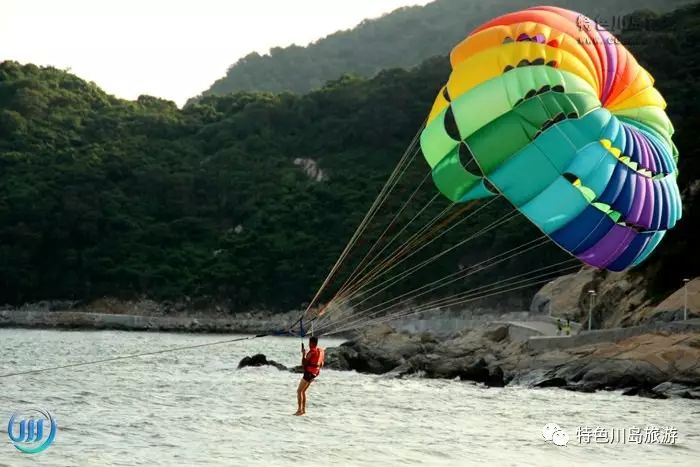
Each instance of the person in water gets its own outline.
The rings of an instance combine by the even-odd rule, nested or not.
[[[303,376],[298,385],[297,392],[298,409],[295,415],[304,415],[306,407],[306,392],[311,383],[320,373],[320,371],[324,364],[324,349],[318,346],[318,339],[315,335],[309,338],[309,350],[305,352],[302,344],[302,358]]]

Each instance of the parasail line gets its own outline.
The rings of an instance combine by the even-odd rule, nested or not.
[[[389,178],[378,194],[362,221],[353,234],[351,238],[334,265],[324,280],[302,315],[302,317],[308,313],[314,305],[353,247],[359,237],[364,231],[367,225],[374,216],[398,182],[398,178],[404,173],[409,164],[403,164],[410,153],[414,150],[420,134],[425,125],[425,121],[416,133],[408,147],[397,164]],[[411,161],[416,157],[419,151],[414,151]]]
[[[437,254],[436,257],[427,260],[422,263],[407,270],[397,276],[394,281],[387,285],[381,290],[384,290],[390,286],[424,266],[437,259],[441,254]],[[357,290],[333,303],[329,303],[328,306],[334,305],[338,306],[347,303],[355,296],[361,292]],[[472,239],[493,228],[497,227],[497,225],[492,225],[484,228],[467,239],[460,243],[463,244]],[[363,293],[365,293],[373,290],[392,280],[391,277],[374,286]],[[488,205],[483,205],[479,210],[486,207]],[[469,217],[477,213],[474,211]],[[445,254],[451,250],[448,250],[442,253]],[[461,245],[455,245],[452,249],[456,247]],[[376,295],[375,292],[372,296]]]
[[[417,233],[412,236],[405,242],[392,252],[392,254],[377,265],[367,274],[355,280],[353,284],[348,284],[345,288],[338,291],[327,304],[324,308],[324,312],[321,317],[321,321],[325,320],[328,316],[325,312],[341,299],[349,295],[355,290],[364,286],[370,278],[369,276],[379,270],[383,269],[396,260],[398,257],[395,253],[411,241],[424,229],[432,225],[454,205],[454,202],[446,207],[425,226],[422,227]],[[381,254],[413,222],[427,209],[432,202],[440,196],[439,192],[406,224],[398,234],[392,238],[388,244],[383,247],[378,254]],[[373,259],[365,268],[374,261]]]
[[[393,278],[389,278],[370,288],[363,293],[372,291],[384,285],[381,289],[375,292],[361,301],[361,303],[375,296],[406,277],[416,271],[435,261],[449,252],[490,231],[497,227],[506,223],[515,218],[514,210],[503,216],[469,237],[463,240],[449,248],[435,255],[412,267]],[[335,303],[336,307],[347,303],[360,292],[354,294]],[[486,204],[479,209],[486,207]]]
[[[543,235],[537,238],[520,245],[505,252],[497,254],[478,263],[463,271],[459,271],[450,274],[431,283],[408,292],[398,297],[395,297],[377,305],[370,307],[359,312],[355,317],[361,319],[365,319],[369,316],[375,316],[386,310],[435,290],[456,281],[483,271],[519,255],[546,244],[546,236]],[[458,276],[443,284],[433,287],[428,290],[381,309],[367,316],[370,311],[397,299],[421,289],[450,278],[450,276]],[[333,323],[335,325],[344,322],[340,320]],[[486,263],[491,263],[481,268],[478,267]],[[523,274],[530,274],[538,270],[534,270]],[[364,314],[364,318],[358,317]],[[346,317],[343,321],[347,321]],[[499,259],[502,255],[504,257]]]
[[[576,264],[563,267],[553,271],[549,271],[535,276],[517,280],[509,280],[507,283],[498,285],[499,281],[483,286],[476,288],[472,291],[464,292],[448,298],[450,300],[440,300],[423,304],[412,310],[417,313],[427,311],[436,306],[443,307],[449,307],[458,304],[463,303],[466,298],[482,297],[487,293],[492,296],[491,292],[498,291],[505,293],[512,290],[514,285],[533,285],[540,282],[540,278],[547,278],[543,281],[548,281],[559,276],[563,273],[568,273],[580,269],[580,265]]]
[[[372,287],[365,291],[365,293],[373,290],[388,282],[392,285],[410,274],[435,261],[441,257],[459,247],[508,222],[517,216],[515,214],[515,208],[502,217],[463,240],[449,248],[427,259],[415,266],[401,273],[397,277],[387,279]],[[383,272],[381,276],[403,261],[416,254],[433,242],[486,207],[496,199],[496,197],[488,203],[481,206],[475,211],[452,226],[448,229],[442,232],[439,236],[435,237],[407,256]],[[350,299],[358,294],[354,293],[354,294],[343,301],[346,303]],[[375,294],[362,300],[364,301],[377,293]]]
[[[361,323],[353,327],[343,328],[329,332],[325,335],[330,335],[362,328],[370,325],[374,325],[397,320],[422,313],[429,309],[420,308],[377,318],[365,323]],[[467,303],[502,294],[514,292],[512,291],[523,289],[548,282],[556,276],[552,276],[546,278],[506,289],[474,296],[448,304],[451,306]],[[562,272],[566,272],[565,268]]]
[[[341,290],[356,277],[360,268],[370,256],[374,250],[379,244],[386,234],[395,223],[414,197],[422,187],[432,172],[428,171],[422,181],[403,204],[397,213],[368,251],[352,272],[340,289]],[[437,198],[440,194],[436,194],[427,204],[431,204],[433,200]],[[370,261],[359,273],[360,274],[365,270]]]
[[[571,264],[557,270],[544,272],[535,276],[522,278],[523,275],[527,276],[538,271],[533,271],[523,274],[512,276],[508,278],[499,280],[491,283],[476,287],[470,290],[461,292],[453,295],[421,304],[417,308],[427,310],[435,306],[448,306],[456,300],[487,292],[497,290],[526,282],[543,277],[553,275],[558,275],[562,272],[572,269],[580,269],[580,265],[576,264]],[[540,269],[549,269],[558,266],[571,261],[566,259],[565,261],[542,268]]]
[[[533,240],[495,256],[482,261],[465,269],[451,273],[423,286],[414,289],[363,310],[361,313],[365,313],[405,297],[410,296],[389,307],[412,300],[450,284],[490,268],[500,263],[538,247],[546,243],[544,235]],[[535,242],[539,243],[530,247],[514,253],[514,250],[526,247]],[[485,263],[491,263],[484,267],[477,270],[477,268]],[[539,270],[522,273],[522,275],[528,275]],[[429,288],[421,293],[415,294],[425,288]],[[498,259],[498,256],[504,256],[509,255],[504,258]],[[570,258],[564,261],[569,261],[574,260]],[[555,266],[549,266],[545,268],[554,267]],[[382,309],[387,309],[387,306]]]
[[[438,235],[432,238],[427,242],[422,244],[421,246],[389,267],[383,269],[374,274],[367,283],[370,283],[388,272],[406,260],[418,253],[431,244],[461,224],[467,221],[494,202],[498,198],[494,198],[449,227],[448,229],[444,230]],[[458,247],[479,236],[498,225],[490,225],[442,253],[438,254],[434,259],[430,260],[427,264]],[[359,293],[360,289],[357,289],[342,300],[346,302]],[[502,217],[505,217],[512,214],[515,210],[514,209],[507,214]],[[392,279],[388,279],[378,284],[381,285]],[[378,286],[368,289],[372,290]],[[421,265],[416,269],[420,269]]]
[[[455,204],[453,203],[446,207],[437,215],[402,244],[390,253],[388,257],[382,260],[379,264],[374,266],[370,272],[360,277],[356,277],[354,282],[346,285],[345,283],[332,299],[342,296],[348,291],[354,289],[357,285],[383,265],[390,260],[405,246],[414,240],[417,235],[424,231],[424,229],[429,228],[437,222],[441,216],[445,214]],[[380,255],[406,230],[408,226],[412,224],[441,194],[437,193],[428,202],[394,237],[387,243],[363,269],[358,275],[362,274],[376,259]]]
[[[8,378],[8,377],[34,374],[63,369],[95,365],[110,362],[168,353],[225,344],[254,339],[267,336],[267,334],[258,334],[258,335],[242,337],[205,343],[178,347],[174,347],[141,353],[123,355],[96,360],[66,364],[52,367],[48,367],[5,374],[0,374],[0,378]]]
[[[572,270],[580,269],[580,265],[573,265],[559,270],[550,272],[546,274],[548,277],[523,284],[514,287],[510,284],[487,291],[466,297],[463,299],[440,305],[441,307],[458,305],[478,300],[489,297],[511,292],[517,290],[548,282],[562,273]],[[325,333],[327,335],[331,335],[385,322],[392,321],[425,312],[436,305],[432,305],[429,307],[422,306],[417,309],[405,310],[384,316],[380,316],[374,319],[357,323],[353,326],[342,327]]]

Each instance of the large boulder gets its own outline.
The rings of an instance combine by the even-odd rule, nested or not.
[[[594,386],[601,389],[606,388],[610,388],[641,387],[650,388],[655,386],[666,380],[667,375],[650,363],[642,360],[622,359],[613,359],[593,360],[582,370],[576,369],[575,375],[580,378],[580,382]]]
[[[695,347],[700,336],[658,333],[635,336],[620,342],[553,351],[517,359],[517,364],[510,367],[514,373],[513,382],[536,387],[549,387],[553,386],[580,391],[590,391],[604,389],[624,389],[626,394],[650,397],[693,397],[700,384],[700,348]],[[505,365],[512,364],[515,358],[500,363]]]
[[[550,314],[556,317],[577,317],[580,313],[580,302],[581,292],[586,286],[594,281],[594,270],[583,267],[580,271],[559,277],[548,283],[539,290],[533,298],[530,307],[530,311],[537,313]]]
[[[700,386],[693,387],[682,384],[666,381],[652,388],[652,392],[657,395],[666,398],[677,398],[700,399]]]
[[[339,370],[353,370],[364,373],[387,374],[398,377],[416,373],[429,378],[455,378],[484,383],[490,386],[502,386],[506,383],[503,369],[495,363],[501,358],[501,353],[510,344],[508,325],[491,325],[479,330],[465,331],[452,339],[440,342],[428,335],[412,335],[394,332],[389,328],[376,329],[338,347],[328,349],[326,355],[326,367]]]
[[[657,398],[678,397],[697,398],[700,394],[700,334],[676,334],[661,332],[639,335],[617,342],[602,343],[549,351],[534,351],[511,337],[509,324],[492,324],[481,328],[464,331],[448,340],[439,341],[426,337],[393,332],[389,328],[376,329],[336,348],[328,349],[326,362],[328,368],[386,375],[392,377],[415,375],[431,378],[457,379],[482,383],[488,386],[499,386],[515,384],[531,387],[559,387],[573,391],[590,392],[600,390],[621,389],[625,394]]]
[[[268,360],[264,354],[256,354],[252,356],[247,356],[240,360],[238,365],[238,369],[248,367],[273,366],[279,370],[284,371],[288,371],[288,368],[285,366],[272,360]]]
[[[684,314],[684,309],[687,302],[688,318],[700,317],[700,276],[690,281],[687,286],[680,288],[646,313],[648,319],[655,319],[667,321],[682,319]]]
[[[327,349],[325,367],[329,369],[342,370],[354,370],[362,373],[381,374],[388,372],[400,365],[404,361],[401,353],[394,348],[389,349],[382,347],[371,346],[363,342],[355,341],[350,341],[338,347]]]
[[[436,347],[435,340],[423,335],[411,335],[407,333],[399,333],[387,326],[380,326],[364,333],[353,340],[343,343],[338,347],[326,349],[326,368],[340,370],[354,370],[362,373],[383,374],[396,368],[405,362],[407,358],[419,354],[429,352]]]
[[[445,357],[441,355],[433,354],[424,354],[415,356],[408,361],[406,366],[401,367],[401,375],[418,373],[428,378],[436,378],[453,379],[457,378],[464,381],[470,381],[482,383],[488,386],[501,387],[505,386],[503,370],[499,367],[489,365],[485,359],[481,357],[475,358],[473,356],[453,357]]]

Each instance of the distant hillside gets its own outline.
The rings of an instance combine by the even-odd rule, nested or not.
[[[293,309],[311,297],[339,255],[428,111],[437,90],[450,71],[446,57],[436,57],[410,70],[386,70],[371,79],[344,77],[306,95],[250,93],[206,97],[182,110],[173,103],[144,95],[134,102],[116,99],[93,85],[61,70],[0,61],[0,305],[47,299],[86,299],[106,296],[167,299],[214,297],[229,300],[233,309]],[[700,275],[700,148],[696,142],[700,119],[696,90],[700,87],[700,4],[651,21],[649,30],[620,36],[643,65],[655,75],[675,126],[685,213],[641,271],[651,278],[651,292],[662,298],[677,287],[682,278]],[[424,285],[464,264],[474,264],[537,237],[540,233],[522,217],[476,239],[386,291],[395,294]],[[527,256],[515,257],[473,277],[474,283],[457,283],[448,293],[516,275],[569,257],[551,243]],[[418,158],[361,240],[377,239],[406,199],[425,177],[426,165]],[[513,209],[502,201],[422,250],[415,261],[430,257],[475,233]],[[433,183],[426,183],[410,204],[400,223],[412,218],[435,194]],[[448,203],[441,196],[417,222],[424,225]],[[364,250],[358,249],[338,278],[339,284],[352,271]],[[390,235],[402,243],[415,229]],[[392,271],[392,277],[408,269],[409,260]]]
[[[438,0],[423,7],[405,7],[376,19],[364,21],[352,30],[337,32],[305,47],[294,45],[283,48],[278,47],[271,49],[269,54],[263,55],[254,52],[242,58],[230,67],[226,75],[214,83],[203,95],[222,95],[237,91],[259,91],[303,93],[320,87],[327,81],[337,78],[346,73],[370,77],[382,69],[397,67],[406,68],[411,67],[432,56],[444,55],[476,26],[493,17],[511,11],[526,8],[538,3],[531,0]],[[620,15],[644,8],[663,12],[691,2],[687,0],[611,0],[603,2],[596,0],[550,0],[544,3],[566,7],[594,17],[599,16],[602,21],[610,24]]]

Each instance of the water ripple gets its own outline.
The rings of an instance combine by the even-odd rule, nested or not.
[[[268,466],[487,465],[530,465],[540,467],[560,465],[695,465],[700,455],[700,403],[687,400],[652,400],[622,396],[618,393],[580,394],[553,389],[529,390],[521,388],[488,389],[468,382],[407,378],[402,380],[344,372],[324,371],[309,391],[308,417],[293,417],[299,375],[279,371],[271,367],[235,369],[241,357],[260,352],[289,366],[298,364],[298,339],[266,338],[228,346],[192,350],[175,355],[165,355],[14,378],[0,390],[0,417],[24,407],[45,407],[58,419],[59,431],[55,444],[39,457],[23,456],[8,443],[0,443],[0,466],[165,466],[182,465],[211,466]],[[218,340],[221,336],[103,332],[70,332],[0,329],[0,339],[7,348],[29,348],[16,362],[0,359],[3,370],[27,369]],[[578,445],[575,435],[577,426],[627,427],[652,425],[678,427],[679,445]],[[540,428],[550,421],[568,430],[572,442],[564,449],[543,442]]]

